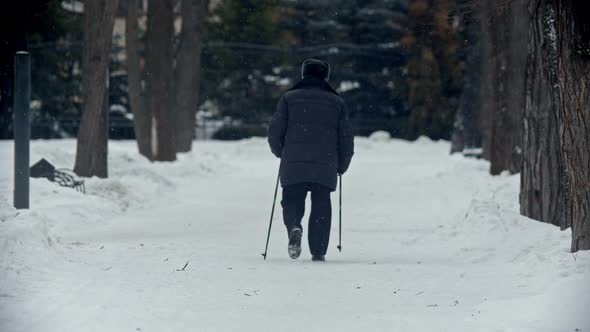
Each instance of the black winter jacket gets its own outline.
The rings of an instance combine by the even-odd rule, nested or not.
[[[272,153],[281,159],[280,173],[281,183],[283,187],[299,183],[308,182],[321,184],[335,191],[337,186],[337,173],[344,174],[349,167],[354,151],[354,138],[344,101],[325,81],[312,78],[306,78],[281,97],[279,101],[269,129],[269,136],[268,140]]]

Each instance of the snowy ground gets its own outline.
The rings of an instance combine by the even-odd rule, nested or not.
[[[463,331],[590,331],[590,252],[569,254],[570,233],[518,215],[518,176],[488,176],[486,162],[448,155],[449,144],[421,139],[413,143],[399,141],[383,142],[357,139],[357,153],[344,184],[343,252],[337,253],[337,218],[334,219],[331,244],[326,263],[312,263],[305,243],[303,255],[296,262],[288,258],[279,204],[272,232],[268,260],[262,258],[278,161],[272,157],[263,138],[232,143],[198,142],[193,153],[179,156],[179,162],[150,164],[138,156],[133,142],[110,142],[110,179],[88,179],[86,196],[43,180],[32,179],[31,210],[19,212],[11,208],[13,142],[0,142],[0,332],[25,331]],[[73,167],[75,141],[35,141],[32,146],[32,163],[43,157],[59,167]],[[333,195],[333,204],[336,209],[337,195]]]

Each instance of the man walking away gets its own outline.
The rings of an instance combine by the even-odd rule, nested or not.
[[[346,173],[352,159],[354,147],[354,138],[344,101],[328,83],[330,72],[330,65],[317,59],[308,59],[303,62],[301,72],[302,80],[282,96],[279,101],[269,129],[268,141],[273,154],[281,159],[280,178],[283,191],[281,204],[283,208],[283,216],[289,239],[288,251],[291,258],[297,259],[301,252],[302,227],[301,223],[304,213],[307,193],[311,192],[311,212],[308,227],[308,242],[313,261],[324,261],[329,242],[331,222],[331,192],[335,191],[337,186],[337,175]]]

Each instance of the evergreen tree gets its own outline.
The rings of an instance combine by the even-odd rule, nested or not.
[[[408,60],[406,68],[408,75],[407,79],[408,91],[407,99],[411,110],[407,123],[405,137],[413,140],[422,134],[435,139],[449,139],[452,131],[454,115],[461,89],[462,64],[458,56],[460,45],[457,38],[457,24],[453,22],[452,14],[452,1],[416,0],[410,3],[408,13],[407,25],[408,29],[401,42],[407,52]]]
[[[70,40],[81,40],[81,16],[64,10],[60,1],[56,0],[45,1],[39,0],[32,0],[18,4],[17,10],[3,10],[0,15],[0,138],[8,138],[12,136],[12,113],[11,106],[12,100],[13,66],[14,53],[17,48],[28,50],[31,54],[31,75],[32,83],[31,100],[35,101],[34,105],[40,105],[32,108],[32,137],[52,137],[53,133],[40,131],[37,125],[42,122],[51,122],[67,113],[78,114],[80,106],[79,102],[81,77],[79,71],[81,52],[79,45],[70,45]],[[75,136],[75,131],[69,133]],[[21,29],[14,28],[22,25]]]
[[[397,137],[414,138],[420,135],[428,135],[434,138],[449,138],[460,93],[461,63],[459,56],[458,27],[452,19],[453,1],[411,1],[409,11],[407,1],[399,0],[380,1],[310,0],[293,1],[283,0],[247,1],[225,0],[214,12],[209,24],[208,47],[205,52],[204,73],[207,82],[216,82],[203,89],[204,99],[216,100],[223,114],[247,120],[262,120],[273,112],[277,97],[300,78],[300,63],[307,58],[317,57],[330,63],[333,69],[330,82],[341,94],[347,103],[358,134],[366,135],[376,130],[387,130]],[[426,6],[420,15],[420,3]]]
[[[366,135],[377,129],[395,131],[395,119],[406,112],[402,68],[404,57],[398,45],[406,12],[405,1],[347,1],[337,0],[284,2],[284,16],[281,22],[281,28],[290,38],[290,45],[301,50],[293,55],[291,75],[297,75],[298,65],[304,58],[318,57],[327,61],[332,65],[333,71],[330,82],[341,94],[348,104],[351,117],[356,124],[357,133]]]
[[[273,70],[280,65],[281,55],[271,48],[266,49],[260,45],[277,46],[279,34],[276,28],[278,17],[276,13],[276,1],[270,0],[251,1],[225,0],[211,13],[207,26],[207,35],[205,39],[209,47],[203,51],[203,80],[209,83],[202,86],[201,92],[204,100],[212,100],[216,102],[222,113],[238,119],[251,120],[259,120],[263,114],[273,112],[276,101],[271,93],[273,83],[268,81],[268,76],[273,74]]]

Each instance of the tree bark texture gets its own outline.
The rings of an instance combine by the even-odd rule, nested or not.
[[[148,6],[148,20],[146,44],[146,93],[147,109],[152,118],[152,155],[154,160],[161,161],[172,161],[176,159],[175,132],[174,99],[172,95],[173,71],[173,39],[174,35],[173,20],[173,0],[150,0]]]
[[[202,44],[204,29],[204,22],[208,9],[208,0],[182,0],[181,4],[182,20],[182,25],[180,37],[180,42],[176,59],[175,74],[175,105],[176,127],[176,144],[177,152],[187,152],[191,150],[192,145],[195,117],[198,105],[201,73],[201,58]]]
[[[506,3],[502,5],[496,5],[494,16],[495,24],[492,41],[492,51],[495,55],[494,70],[492,83],[493,95],[495,102],[495,108],[492,114],[492,123],[490,149],[491,174],[499,174],[503,171],[507,170],[514,174],[520,172],[522,159],[522,135],[525,79],[527,52],[522,50],[527,43],[529,23],[529,17],[527,9],[527,1],[519,0]]]
[[[563,0],[556,0],[556,22],[558,57],[558,68],[557,72],[560,96],[556,114],[563,156],[571,195],[572,241],[571,252],[590,249],[590,19],[587,15],[590,9],[590,4],[585,1]]]
[[[550,37],[555,35],[555,13],[550,0],[537,0],[531,2],[529,9],[531,16],[529,35],[526,88],[526,97],[524,115],[523,140],[523,165],[521,173],[520,207],[522,214],[534,219],[560,226],[562,230],[571,225],[571,216],[569,212],[569,193],[567,189],[563,160],[561,154],[555,114],[559,95],[558,84],[556,75],[551,75],[548,68],[557,69],[557,50],[556,41]]]
[[[76,159],[74,169],[76,174],[87,177],[96,176],[104,178],[108,176],[108,167],[107,163],[108,145],[107,118],[108,109],[105,105],[105,94],[107,90],[107,74],[112,40],[113,26],[118,0],[96,0],[85,2],[84,23],[84,44],[82,60],[82,95],[83,101],[82,112],[78,135]]]
[[[145,105],[145,96],[142,90],[141,81],[142,72],[140,67],[139,46],[138,11],[140,4],[140,0],[127,0],[126,35],[127,68],[128,78],[128,92],[130,108],[134,117],[134,130],[139,152],[150,160],[152,159],[151,143],[152,139],[151,134],[151,117]]]

